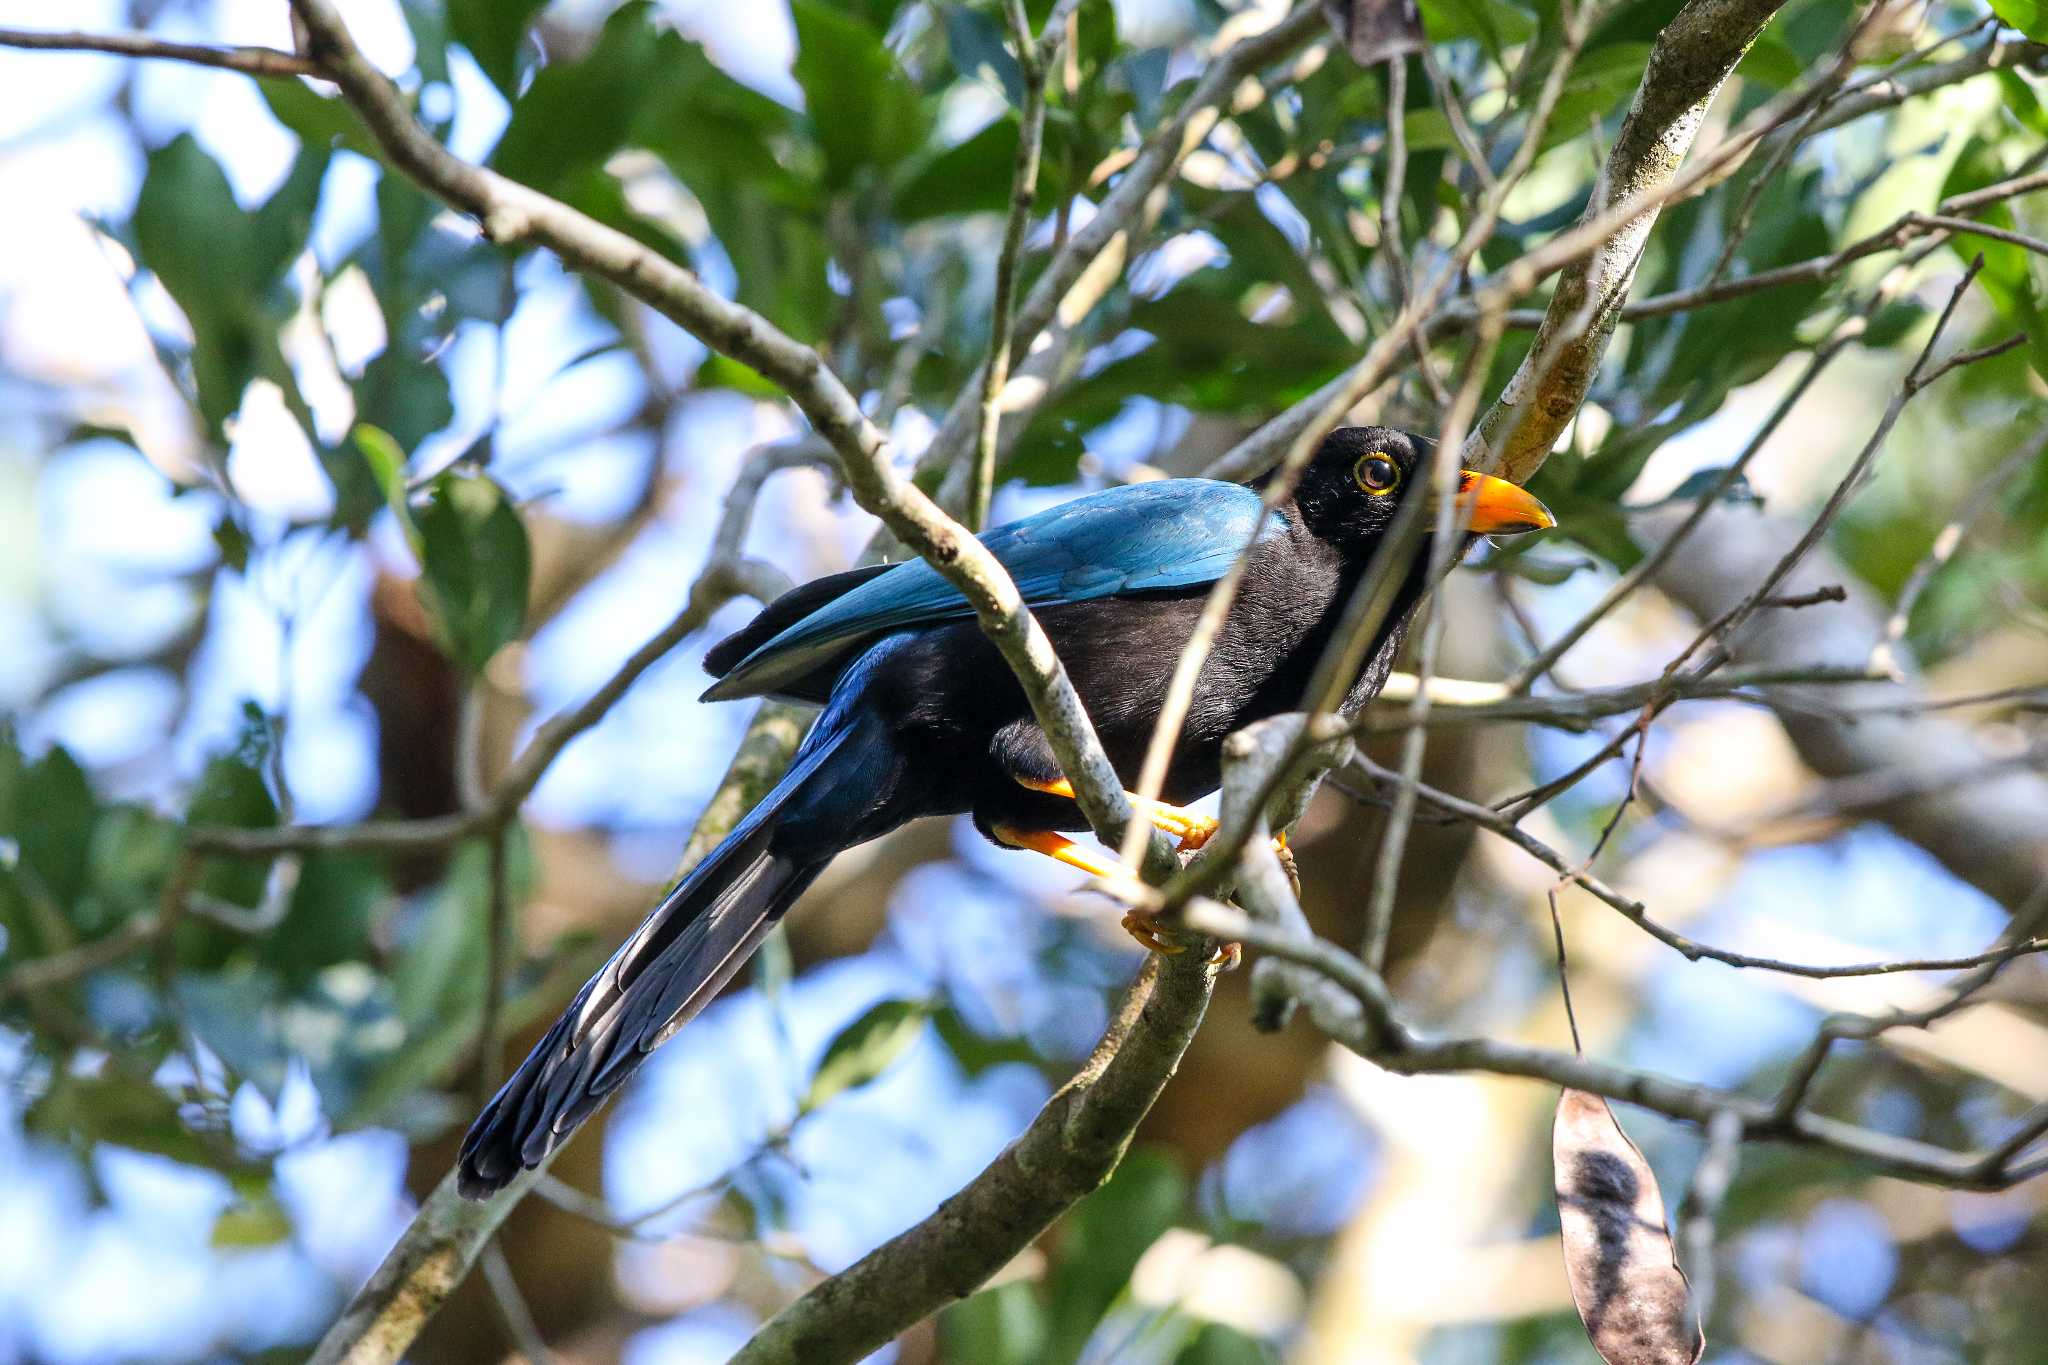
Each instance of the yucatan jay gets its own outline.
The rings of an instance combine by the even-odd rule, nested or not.
[[[788,593],[707,654],[711,700],[767,695],[824,705],[784,778],[657,908],[584,989],[475,1121],[461,1150],[459,1188],[480,1198],[542,1160],[666,1039],[714,996],[834,855],[921,816],[970,814],[984,836],[1096,871],[1108,864],[1061,835],[1087,827],[1019,685],[957,591],[923,561],[832,574]],[[1098,490],[983,535],[1052,639],[1118,773],[1134,783],[1172,672],[1211,586],[1255,535],[1248,573],[1199,681],[1163,790],[1158,826],[1196,842],[1214,826],[1180,807],[1219,787],[1222,741],[1247,723],[1300,707],[1311,672],[1404,493],[1427,491],[1430,442],[1389,428],[1337,429],[1322,440],[1292,499],[1267,512],[1256,488],[1189,477]],[[1516,533],[1553,524],[1542,504],[1508,481],[1464,472],[1460,487],[1473,535]],[[1419,554],[1345,704],[1360,706],[1382,687],[1426,575],[1427,552]]]

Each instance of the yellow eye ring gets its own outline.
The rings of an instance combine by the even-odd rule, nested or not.
[[[1354,480],[1361,490],[1372,496],[1383,497],[1392,493],[1400,486],[1402,474],[1398,465],[1386,455],[1376,452],[1361,457],[1354,466]]]

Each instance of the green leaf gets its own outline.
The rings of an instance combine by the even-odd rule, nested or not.
[[[725,388],[762,400],[779,400],[783,393],[782,388],[745,363],[713,352],[700,366],[694,379],[698,388]]]
[[[289,269],[305,248],[319,202],[321,188],[331,157],[331,149],[324,146],[303,146],[285,180],[250,218],[250,269],[266,286]]]
[[[1772,90],[1783,90],[1798,82],[1806,68],[1782,36],[1775,29],[1766,29],[1757,39],[1737,67],[1737,74],[1746,80],[1753,81]]]
[[[637,117],[647,89],[658,77],[662,42],[649,5],[638,0],[621,7],[605,23],[596,44],[582,60],[545,65],[513,106],[511,118],[491,158],[494,169],[549,193],[609,158],[624,142]]]
[[[1587,133],[1593,120],[1602,120],[1623,108],[1642,77],[1652,47],[1649,42],[1617,42],[1583,55],[1573,67],[1543,135],[1541,147],[1546,151]]]
[[[1484,45],[1489,55],[1498,63],[1505,48],[1525,43],[1536,33],[1535,19],[1529,12],[1507,0],[1420,0],[1419,9],[1424,30],[1433,41],[1441,42],[1462,39],[1476,39]]]
[[[89,883],[91,835],[99,814],[88,780],[82,768],[62,746],[54,746],[21,774],[12,820],[4,831],[16,840],[19,860],[62,906],[69,907],[79,898]]]
[[[392,973],[396,1007],[409,1035],[447,1025],[481,1001],[481,965],[485,960],[488,927],[490,850],[481,842],[471,841],[459,847],[441,883],[421,903]]]
[[[826,157],[826,183],[833,188],[846,188],[864,168],[886,168],[909,154],[923,139],[927,121],[916,91],[879,35],[866,25],[815,0],[793,0],[792,9],[799,45],[792,72],[805,93],[806,110]]]
[[[260,374],[283,372],[274,322],[266,326],[261,297],[266,281],[259,263],[254,217],[238,207],[224,172],[190,134],[183,134],[151,154],[130,224],[140,259],[184,312],[193,332],[192,368],[201,416],[217,436],[238,408],[247,383]]]
[[[247,532],[237,519],[233,506],[224,506],[213,527],[213,538],[220,556],[222,566],[237,574],[246,573],[252,545]]]
[[[424,594],[451,657],[472,675],[480,674],[496,651],[519,635],[525,617],[531,572],[530,550],[524,523],[504,490],[487,476],[448,472],[435,479],[414,519],[420,534]]]
[[[2039,0],[1991,0],[1991,8],[2004,23],[2019,30],[2035,42],[2048,42],[2048,5]]]
[[[389,433],[369,423],[359,423],[351,433],[351,439],[368,466],[375,485],[417,555],[424,554],[419,531],[413,520],[407,500],[406,468],[408,462],[404,451]]]
[[[975,1362],[979,1365],[1038,1365],[1048,1359],[1049,1327],[1032,1285],[1022,1281],[1013,1281],[973,1295],[951,1306],[937,1319],[943,1359]]]
[[[548,0],[448,0],[446,19],[452,38],[466,47],[477,64],[508,98],[518,94],[519,54],[532,21],[545,6]]]
[[[953,3],[945,8],[945,26],[949,52],[955,70],[964,77],[976,80],[1001,93],[1011,107],[1019,109],[1025,101],[1025,90],[1022,69],[1005,42],[1003,31],[991,16]]]
[[[335,963],[363,958],[368,952],[376,916],[391,894],[383,857],[367,853],[340,852],[308,854],[282,921],[261,941],[261,957],[289,980],[300,981]]]
[[[214,1249],[249,1249],[273,1246],[285,1241],[292,1233],[292,1221],[274,1195],[265,1190],[238,1200],[225,1209],[216,1217],[209,1240]]]
[[[800,1112],[809,1113],[845,1091],[872,1083],[909,1048],[922,1031],[931,1009],[924,1001],[893,999],[877,1003],[844,1028],[830,1043],[801,1102]]]
[[[1276,1355],[1258,1340],[1223,1323],[1204,1323],[1194,1338],[1174,1357],[1173,1365],[1264,1365],[1277,1359]]]
[[[951,214],[1006,211],[1013,178],[1019,127],[1016,117],[1005,114],[959,144],[936,155],[910,173],[895,197],[896,216],[905,223]]]
[[[1142,1254],[1182,1215],[1187,1199],[1187,1180],[1176,1161],[1164,1152],[1145,1150],[1128,1155],[1108,1181],[1069,1214],[1068,1229],[1049,1288],[1055,1344],[1046,1359],[1076,1360],[1095,1327],[1123,1289]]]
[[[344,99],[321,96],[297,78],[261,78],[257,88],[274,116],[297,136],[306,147],[340,147],[374,160],[381,160],[381,150]]]

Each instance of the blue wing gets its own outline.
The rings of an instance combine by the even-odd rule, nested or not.
[[[1016,583],[1027,604],[1036,607],[1140,592],[1206,585],[1221,577],[1250,540],[1285,533],[1284,519],[1264,509],[1259,493],[1242,485],[1202,479],[1170,479],[1097,491],[987,532],[980,537]],[[768,694],[822,666],[857,642],[895,629],[970,617],[973,611],[962,595],[929,565],[913,559],[875,575],[789,625],[750,652],[704,694],[707,701]]]

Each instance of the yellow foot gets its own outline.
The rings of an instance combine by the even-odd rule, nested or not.
[[[1202,847],[1216,832],[1219,823],[1213,818],[1170,803],[1154,801],[1149,803],[1150,821],[1154,827],[1176,838],[1179,853],[1190,853]],[[1070,799],[1076,795],[1071,784],[1065,777],[1048,781],[1019,778],[1019,784],[1029,789]],[[1135,804],[1142,804],[1138,794],[1126,791],[1126,796]]]

